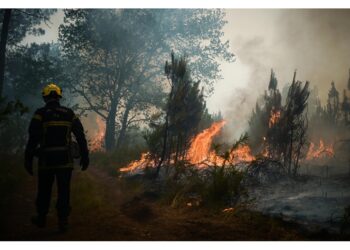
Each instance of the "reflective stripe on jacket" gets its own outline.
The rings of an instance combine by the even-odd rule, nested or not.
[[[29,128],[29,137],[25,153],[26,160],[32,160],[35,154],[39,159],[39,169],[48,168],[61,168],[65,167],[70,168],[73,166],[73,160],[70,148],[72,139],[70,134],[73,133],[79,145],[81,156],[88,156],[88,150],[83,127],[80,121],[71,109],[61,106],[57,101],[47,102],[45,107],[38,109],[33,116]]]

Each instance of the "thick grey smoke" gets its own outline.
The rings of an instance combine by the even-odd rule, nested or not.
[[[317,86],[319,95],[323,104],[325,104],[331,80],[334,80],[337,88],[341,94],[347,83],[350,65],[350,10],[336,10],[268,9],[226,9],[227,24],[224,31],[226,38],[230,40],[231,49],[238,59],[234,63],[222,65],[222,73],[223,79],[215,85],[215,93],[208,100],[209,111],[216,112],[220,110],[230,123],[227,130],[227,137],[236,138],[247,128],[247,121],[257,99],[267,87],[271,68],[275,69],[281,91],[285,85],[291,82],[294,70],[297,69],[297,76],[298,80],[311,82],[311,88]],[[43,24],[47,34],[43,37],[36,37],[28,36],[25,42],[46,42],[57,41],[58,33],[58,26],[63,22],[63,13],[60,9],[51,19],[52,24],[50,28]]]
[[[306,10],[290,9],[280,10],[227,10],[227,17],[228,23],[225,29],[225,35],[230,41],[231,48],[237,57],[237,61],[229,65],[222,65],[223,80],[216,85],[216,92],[208,101],[209,110],[221,110],[225,118],[232,122],[230,130],[235,138],[247,127],[247,120],[258,96],[262,94],[267,87],[271,68],[275,70],[281,91],[286,84],[291,82],[294,70],[297,69],[297,79],[303,81],[310,80],[312,89],[316,85],[321,101],[325,105],[331,81],[335,81],[336,86],[341,95],[346,85],[349,77],[350,59],[350,10]]]

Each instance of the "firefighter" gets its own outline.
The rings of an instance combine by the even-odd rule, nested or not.
[[[29,137],[25,152],[25,168],[30,175],[33,175],[33,160],[34,156],[38,156],[38,186],[36,204],[37,216],[32,218],[32,223],[38,227],[45,227],[46,223],[46,216],[48,212],[51,198],[51,191],[55,179],[56,181],[58,194],[56,206],[58,219],[59,230],[63,232],[67,230],[68,224],[68,217],[70,213],[70,182],[73,168],[72,143],[71,133],[73,133],[80,148],[80,164],[83,171],[87,169],[89,164],[89,154],[82,124],[78,118],[71,109],[61,106],[59,101],[62,97],[62,89],[52,82],[42,89],[42,96],[46,104],[43,108],[36,110],[29,126]]]

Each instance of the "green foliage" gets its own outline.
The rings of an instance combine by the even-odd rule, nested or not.
[[[343,99],[340,103],[339,93],[335,86],[335,82],[332,82],[328,95],[327,103],[323,108],[320,103],[318,99],[316,110],[312,116],[310,120],[310,127],[317,128],[321,126],[324,131],[326,131],[325,136],[330,135],[328,136],[332,138],[336,137],[338,132],[346,130],[345,126],[349,125],[350,119],[350,103],[347,94],[346,90],[344,88],[343,95]]]
[[[156,124],[153,115],[153,119],[151,121],[150,125],[150,129],[146,130],[144,133],[143,137],[146,141],[147,147],[152,158],[156,160],[158,158],[163,146],[162,141],[164,134],[164,124],[159,124],[161,123]]]
[[[9,119],[9,116],[13,114],[18,112],[21,116],[29,111],[27,107],[20,101],[19,100],[7,102],[6,103],[5,99],[1,99],[0,102],[0,129],[3,124],[3,123]]]
[[[169,136],[168,154],[170,157],[175,153],[175,163],[179,158],[183,158],[190,140],[198,131],[199,123],[203,115],[203,112],[205,108],[205,104],[203,94],[199,87],[199,82],[192,81],[188,67],[185,58],[176,59],[173,53],[171,55],[171,63],[166,62],[165,69],[165,73],[171,82],[172,89],[167,103],[168,131]]]
[[[50,82],[53,82],[61,86],[63,85],[63,90],[66,97],[69,93],[64,91],[64,85],[66,78],[63,68],[63,60],[57,44],[48,44],[50,43],[37,44],[33,43],[33,44],[20,47],[15,50],[8,53],[7,64],[7,72],[6,83],[8,87],[15,96],[24,100],[31,97],[36,97],[36,99],[41,101],[41,89]],[[28,107],[31,103],[27,103]]]
[[[327,113],[330,117],[330,119],[334,120],[336,123],[339,118],[340,105],[339,100],[339,93],[337,89],[335,87],[335,83],[333,82],[331,82],[331,87],[328,94],[327,105]]]
[[[0,102],[0,151],[3,153],[13,153],[22,150],[25,144],[26,123],[24,119],[24,114],[28,113],[28,109],[20,100],[6,102],[6,99],[1,99]]]
[[[169,51],[173,49],[189,56],[189,62],[193,70],[193,76],[198,79],[202,79],[209,91],[214,80],[220,77],[219,63],[215,60],[221,58],[227,61],[233,61],[233,56],[228,50],[229,43],[222,41],[223,34],[222,29],[225,23],[223,10],[171,10],[133,9],[110,10],[65,10],[64,24],[60,26],[60,41],[68,61],[67,72],[70,76],[70,89],[83,98],[84,102],[80,107],[82,112],[90,111],[95,112],[106,121],[106,145],[108,150],[113,149],[116,136],[121,142],[128,127],[132,122],[136,124],[149,118],[152,111],[161,107],[164,94],[162,73],[159,64],[165,61],[168,55]],[[117,136],[114,134],[117,128]]]
[[[273,70],[274,69],[271,69],[271,73],[270,80],[268,88],[268,90],[276,91],[277,90],[277,86],[278,82],[276,76],[275,78],[275,74]]]
[[[280,112],[282,108],[282,98],[279,90],[277,87],[277,79],[273,70],[271,70],[271,74],[268,89],[264,94],[259,103],[259,100],[256,104],[255,110],[253,108],[252,114],[249,120],[249,127],[248,134],[253,135],[250,139],[250,146],[252,147],[253,151],[258,153],[261,149],[261,145],[265,143],[270,144],[270,151],[273,156],[275,150],[274,146],[276,142],[274,135],[270,133],[269,122],[271,115],[275,113]]]
[[[344,88],[343,95],[343,100],[341,104],[341,109],[343,117],[342,116],[345,125],[350,125],[350,101],[348,97],[345,89]]]
[[[242,134],[238,140],[234,143],[231,150],[234,150],[238,148],[239,146],[246,145],[249,139],[248,134],[249,133],[246,133]]]
[[[10,47],[19,43],[23,40],[25,36],[29,34],[34,35],[42,35],[45,33],[43,29],[36,27],[43,22],[49,25],[50,16],[58,10],[50,9],[13,9],[12,12],[9,29],[8,40],[7,44]],[[0,16],[3,17],[5,9],[0,9]],[[0,32],[1,30],[3,18],[0,18]]]
[[[348,90],[350,91],[350,68],[349,71],[349,76],[348,80],[347,89]]]
[[[7,152],[11,152],[19,150],[23,150],[27,133],[27,129],[31,118],[31,113],[43,103],[41,96],[41,90],[43,86],[52,81],[60,85],[64,80],[65,77],[62,68],[62,61],[58,47],[54,44],[33,44],[19,47],[14,50],[8,51],[7,56],[5,87],[5,95],[10,96],[6,99],[13,100],[7,102],[3,100],[0,105],[0,136],[1,140],[0,145],[1,149]],[[68,99],[70,93],[64,92],[66,99]]]
[[[164,111],[165,115],[165,121],[160,113],[153,115],[149,124],[150,130],[145,134],[145,138],[149,147],[152,158],[156,161],[160,160],[159,164],[162,164],[164,160],[172,161],[176,164],[178,160],[184,160],[191,138],[199,131],[200,123],[203,117],[207,118],[206,122],[211,119],[205,107],[205,103],[203,93],[199,88],[199,82],[194,82],[191,78],[190,72],[187,66],[187,63],[184,57],[177,59],[173,52],[171,55],[171,62],[166,61],[164,71],[170,83],[171,88]]]
[[[237,202],[240,197],[243,193],[241,182],[243,178],[243,174],[236,170],[234,166],[230,166],[228,167],[214,167],[210,172],[207,182],[206,188],[204,192],[204,199],[209,203],[207,204],[218,206],[218,207],[226,205],[234,206]]]
[[[299,167],[299,162],[303,156],[304,149],[307,144],[307,136],[306,134],[308,126],[308,122],[306,110],[308,98],[310,94],[308,81],[304,84],[299,81],[293,81],[289,89],[285,105],[282,110],[280,118],[274,127],[275,127],[275,137],[278,142],[274,144],[278,147],[275,152],[282,157],[283,164],[287,172],[295,176]]]
[[[239,202],[240,198],[247,195],[242,185],[242,181],[244,177],[243,173],[236,170],[234,166],[222,167],[217,166],[209,168],[208,170],[202,171],[184,161],[181,161],[174,165],[171,173],[166,180],[164,189],[163,200],[167,203],[174,207],[183,207],[189,205],[188,202],[192,206],[203,206],[208,208],[219,209],[225,206],[235,206]]]
[[[267,148],[268,157],[282,162],[287,172],[293,175],[296,175],[300,160],[303,156],[303,150],[307,144],[307,138],[306,134],[308,123],[306,110],[308,98],[310,94],[309,87],[309,82],[303,83],[296,80],[296,71],[294,74],[293,80],[288,90],[288,94],[286,100],[286,104],[282,107],[281,95],[277,87],[277,80],[273,71],[271,71],[271,76],[269,84],[269,93],[265,92],[262,104],[257,103],[249,122],[249,134],[251,135],[250,142],[255,152],[260,153]]]

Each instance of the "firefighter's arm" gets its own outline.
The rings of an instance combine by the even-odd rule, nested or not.
[[[87,143],[85,136],[84,129],[82,124],[78,117],[74,115],[72,122],[72,131],[79,145],[81,156],[81,160],[80,165],[82,166],[82,170],[86,170],[88,168],[89,162],[89,153]]]
[[[33,170],[32,166],[33,162],[33,158],[38,145],[42,136],[42,116],[39,112],[35,112],[35,113],[30,123],[29,128],[29,138],[26,146],[25,153],[25,168],[30,175],[33,175]]]

